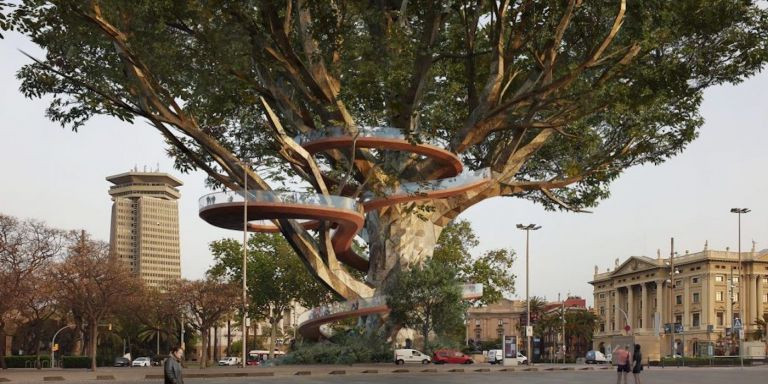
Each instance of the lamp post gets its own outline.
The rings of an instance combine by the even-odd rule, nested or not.
[[[247,168],[245,164],[243,164],[244,186],[243,195],[244,199],[243,210],[243,245],[242,268],[242,310],[241,333],[242,337],[241,350],[241,367],[246,367],[247,345],[247,265],[248,209],[248,194],[247,183],[248,181]]]
[[[675,275],[681,273],[674,266],[674,238],[670,238],[670,244],[671,248],[670,252],[669,271],[669,276],[666,282],[670,289],[669,303],[670,319],[670,329],[671,333],[670,350],[671,357],[674,358],[676,354],[675,347],[675,324],[676,326],[674,310],[674,293],[675,285],[674,281]]]
[[[742,323],[742,328],[746,325],[743,314],[744,314],[743,296],[742,283],[742,275],[741,244],[741,215],[750,212],[750,209],[746,208],[731,208],[730,213],[736,213],[738,217],[738,246],[737,244],[738,252],[738,286],[739,318]],[[744,328],[739,330],[739,353],[741,365],[743,368],[743,342],[741,336],[742,331]]]
[[[522,225],[524,224],[517,224],[516,226],[518,229],[526,231],[526,295],[527,311],[526,334],[528,361],[529,364],[533,365],[533,356],[531,346],[531,340],[532,336],[528,330],[532,329],[531,322],[531,310],[529,292],[529,284],[530,280],[529,275],[529,234],[531,230],[537,230],[542,227],[534,224]]]
[[[51,368],[55,367],[54,366],[55,358],[55,353],[54,348],[55,344],[55,340],[58,334],[65,329],[70,328],[74,328],[75,326],[74,324],[70,324],[61,328],[53,335],[51,345]]]

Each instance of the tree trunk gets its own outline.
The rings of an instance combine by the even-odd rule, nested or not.
[[[200,365],[200,369],[206,368],[207,359],[208,355],[208,341],[209,331],[207,327],[202,327],[201,334],[201,350]]]
[[[6,371],[7,367],[5,359],[6,341],[5,322],[0,320],[0,368]]]
[[[213,340],[213,361],[217,361],[220,359],[219,348],[219,329],[218,325],[214,325]]]
[[[423,351],[428,354],[428,344],[429,328],[428,321],[422,325],[423,346]]]
[[[94,320],[95,321],[90,322],[89,329],[89,338],[90,336],[89,345],[89,350],[91,357],[91,370],[95,371],[97,368],[97,347],[98,325],[98,321]]]
[[[270,319],[271,330],[270,331],[270,340],[269,355],[269,359],[273,359],[274,357],[275,342],[276,336],[277,322],[280,320],[274,317]]]
[[[398,206],[391,208],[381,215],[370,213],[366,219],[366,228],[369,235],[368,244],[370,256],[370,263],[368,280],[375,286],[381,289],[393,270],[400,269],[406,269],[431,257],[443,227],[432,223],[419,216],[417,208],[409,213],[403,212],[403,207]]]
[[[228,357],[232,354],[231,351],[231,320],[227,319],[227,346],[226,351]],[[243,350],[244,350],[248,351],[244,348],[246,348],[245,342],[243,342]],[[244,338],[244,340],[247,340],[247,333]]]

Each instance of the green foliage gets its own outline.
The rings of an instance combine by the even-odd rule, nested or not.
[[[91,368],[91,357],[87,356],[63,356],[62,359],[62,368]]]
[[[393,351],[383,336],[375,334],[351,331],[333,337],[333,343],[324,342],[297,344],[295,350],[286,355],[279,363],[283,364],[342,364],[365,363],[392,362]]]
[[[279,321],[284,313],[294,301],[307,308],[315,307],[327,301],[331,298],[328,290],[314,279],[305,268],[298,257],[283,237],[278,234],[268,234],[258,233],[250,236],[248,241],[247,280],[250,316],[255,319]],[[238,285],[242,284],[242,248],[239,241],[230,238],[211,242],[210,249],[214,257],[214,264],[208,272],[211,276],[224,279]]]
[[[466,306],[461,299],[460,283],[456,277],[455,270],[433,259],[426,261],[423,265],[415,266],[407,271],[398,271],[389,281],[384,291],[387,296],[387,304],[391,310],[389,316],[389,321],[397,327],[405,327],[417,329],[424,338],[424,351],[428,352],[429,333],[433,331],[439,336],[445,335],[458,328],[463,326],[464,314]]]
[[[19,355],[15,356],[4,356],[7,368],[34,368],[37,360],[39,356],[31,355]],[[40,355],[39,358],[41,362],[45,361],[47,362],[45,366],[50,367],[50,356],[46,355]]]
[[[729,357],[719,356],[714,358],[704,357],[686,357],[676,358],[666,357],[662,358],[661,362],[655,361],[650,365],[679,366],[737,366],[741,364],[741,359],[737,356],[727,356]],[[744,359],[743,362],[745,366],[752,365],[752,359]]]
[[[514,294],[514,287],[515,275],[511,273],[512,266],[515,259],[515,251],[504,249],[489,250],[477,259],[470,254],[471,250],[479,244],[479,240],[473,230],[470,222],[466,220],[458,220],[447,225],[443,230],[437,242],[433,255],[433,259],[457,271],[457,279],[464,282],[483,283],[483,296],[476,303],[485,304],[496,302],[506,294]]]

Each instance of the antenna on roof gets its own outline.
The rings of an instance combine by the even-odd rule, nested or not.
[[[160,172],[159,166],[159,162],[157,162],[156,165],[156,172]]]

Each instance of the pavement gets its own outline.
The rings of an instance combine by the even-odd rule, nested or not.
[[[273,384],[292,383],[332,383],[343,382],[352,384],[399,383],[486,383],[490,380],[496,383],[524,383],[528,384],[551,383],[613,383],[616,379],[615,367],[607,366],[565,365],[539,364],[533,367],[522,366],[512,367],[493,366],[488,364],[458,365],[412,365],[398,366],[391,364],[367,364],[363,365],[300,365],[269,367],[213,367],[205,369],[188,368],[183,371],[186,383],[212,384],[217,383],[235,384],[261,382]],[[76,369],[10,369],[0,372],[0,382],[19,383],[37,383],[62,380],[66,383],[96,383],[101,382],[114,384],[141,383],[163,383],[161,367],[141,368],[127,368],[100,368],[96,371]],[[768,375],[768,366],[751,367],[681,367],[653,368],[643,371],[641,378],[643,383],[678,384],[692,383],[701,384],[733,384],[766,382]],[[627,382],[634,383],[631,374]]]

